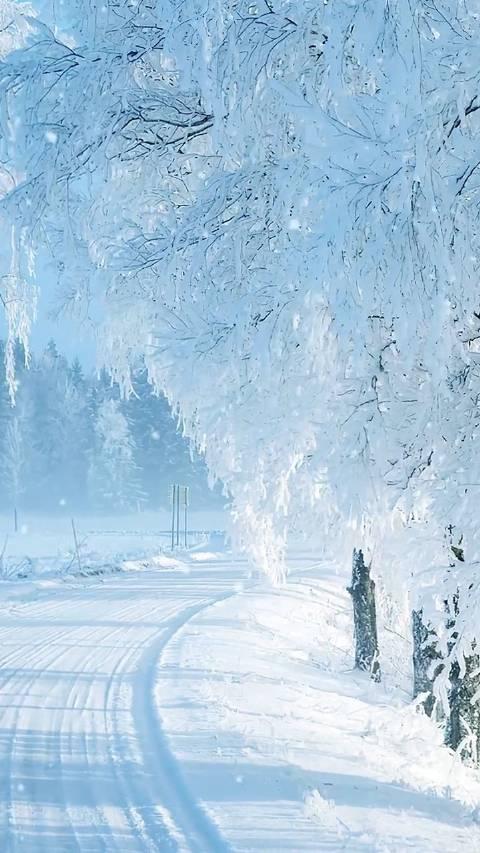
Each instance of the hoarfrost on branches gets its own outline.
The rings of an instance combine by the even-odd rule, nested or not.
[[[154,3],[90,3],[88,15],[73,1],[56,29],[33,21],[26,48],[11,51],[2,64],[0,87],[8,123],[2,134],[2,160],[16,178],[3,197],[2,214],[12,224],[22,259],[47,242],[56,261],[66,300],[81,287],[87,303],[94,291],[104,295],[107,314],[101,357],[128,393],[131,367],[142,354],[154,385],[164,390],[182,417],[185,432],[204,451],[213,477],[221,477],[232,499],[239,537],[257,563],[275,579],[283,577],[285,549],[291,527],[344,531],[334,539],[338,555],[360,539],[366,554],[400,569],[412,590],[434,589],[441,621],[445,599],[472,590],[478,553],[474,490],[478,487],[478,343],[480,332],[478,293],[478,120],[480,5],[477,0],[353,2],[221,2],[190,0],[179,5],[160,0]],[[457,648],[472,646],[478,596],[471,596]],[[465,543],[465,559],[460,570],[450,564],[449,528]]]

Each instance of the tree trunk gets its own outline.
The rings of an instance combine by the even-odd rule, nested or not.
[[[452,663],[450,670],[450,688],[448,696],[449,714],[445,731],[445,743],[460,754],[461,760],[472,761],[478,765],[480,757],[479,743],[480,739],[480,655],[474,648],[472,654],[464,660],[463,673],[457,660]],[[456,622],[459,615],[459,596],[458,591],[451,602],[445,602],[448,616],[447,627],[451,632],[451,638],[448,648],[451,654],[458,639],[458,632],[456,628]]]
[[[412,611],[413,657],[413,665],[414,679],[413,694],[414,698],[422,694],[426,694],[422,704],[428,716],[432,716],[436,702],[433,693],[433,684],[442,667],[442,663],[435,666],[435,662],[440,660],[441,656],[437,648],[437,636],[434,630],[423,622],[423,610]]]
[[[355,664],[356,668],[369,672],[374,680],[378,682],[381,678],[381,672],[378,657],[378,645],[376,619],[375,592],[375,585],[370,576],[370,566],[365,564],[363,552],[355,549],[353,553],[352,570],[352,583],[348,590],[352,597],[354,616],[355,650]]]
[[[446,744],[456,751],[460,748],[460,755],[463,760],[473,760],[475,764],[479,764],[480,712],[480,655],[475,654],[465,660],[465,671],[462,676],[457,660],[453,663],[450,671],[449,714],[445,736]]]

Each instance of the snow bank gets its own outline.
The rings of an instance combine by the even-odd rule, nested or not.
[[[353,853],[406,853],[437,853],[444,849],[457,853],[466,849],[480,849],[480,831],[475,819],[480,802],[480,774],[462,765],[456,755],[442,745],[442,731],[412,704],[402,687],[373,683],[366,674],[353,670],[351,608],[344,578],[321,566],[306,573],[299,572],[282,589],[251,588],[202,612],[176,635],[161,657],[156,697],[161,723],[185,769],[187,783],[220,827],[234,851],[286,850],[297,851],[347,850]]]

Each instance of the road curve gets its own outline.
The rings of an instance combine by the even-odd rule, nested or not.
[[[204,608],[233,594],[245,570],[240,563],[236,568],[191,562],[184,571],[159,569],[127,573],[82,585],[57,587],[51,595],[12,604],[4,603],[0,610],[0,850],[4,853],[158,853],[182,852],[201,853],[228,853],[228,846],[184,782],[181,769],[170,750],[153,702],[153,686],[158,659],[169,640],[186,622]]]

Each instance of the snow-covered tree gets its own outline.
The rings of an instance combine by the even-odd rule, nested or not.
[[[32,468],[34,453],[33,413],[31,395],[31,376],[22,368],[23,358],[20,347],[16,346],[15,353],[18,365],[16,384],[16,405],[13,409],[5,388],[1,396],[0,427],[0,504],[9,512],[16,510],[26,501],[29,488],[29,480],[28,473]]]
[[[16,346],[16,400],[12,407],[5,375],[0,381],[0,507],[10,512],[15,494],[20,496],[23,509],[39,511],[84,511],[90,508],[88,473],[91,458],[98,446],[95,430],[99,410],[105,402],[114,401],[129,427],[135,464],[142,503],[156,508],[167,504],[169,483],[180,481],[190,486],[193,504],[197,507],[211,505],[215,498],[208,490],[205,467],[201,460],[191,453],[187,440],[178,432],[176,419],[163,396],[153,394],[143,370],[135,372],[134,393],[128,400],[120,400],[119,392],[105,371],[99,374],[85,373],[76,358],[70,367],[52,340],[43,354],[32,355],[29,369],[25,370],[22,346]],[[103,501],[104,510],[114,510],[117,505]],[[16,471],[17,485],[12,489],[12,478]]]
[[[0,208],[0,225],[3,237],[0,248],[0,311],[4,312],[7,329],[7,338],[4,357],[11,397],[13,396],[15,379],[15,345],[17,341],[21,342],[27,363],[29,359],[29,338],[36,311],[36,291],[33,268],[34,260],[30,250],[26,231],[21,227],[17,230],[11,217],[4,214],[4,210]],[[0,0],[0,64],[4,65],[8,56],[16,51],[26,47],[33,30],[33,19],[34,11],[32,5],[14,0]],[[12,164],[2,157],[0,164],[0,202],[14,193],[22,178],[16,164]],[[3,101],[0,122],[0,139],[11,140],[12,127],[8,121],[8,115]]]
[[[13,418],[8,424],[2,445],[2,454],[1,473],[2,485],[6,495],[10,498],[12,507],[17,507],[19,499],[23,491],[25,480],[25,471],[26,453],[25,442],[19,415],[15,414]]]
[[[433,383],[424,380],[446,362],[434,348],[452,340],[447,300],[452,270],[438,203],[447,188],[436,176],[442,159],[451,163],[450,140],[458,133],[456,83],[442,75],[440,58],[455,46],[466,54],[475,18],[459,5],[456,34],[428,4],[366,3],[352,11],[351,3],[201,4],[191,1],[172,20],[170,3],[94,5],[85,17],[72,2],[63,39],[39,23],[27,50],[11,55],[3,73],[4,95],[15,110],[28,109],[30,123],[15,127],[14,156],[27,178],[7,199],[6,209],[25,226],[33,243],[47,231],[58,260],[79,281],[103,283],[109,293],[110,364],[128,385],[128,367],[145,347],[151,376],[180,406],[188,432],[206,449],[210,467],[228,483],[247,543],[258,537],[258,517],[264,529],[257,558],[273,574],[280,572],[291,495],[297,481],[302,502],[313,505],[327,480],[328,499],[345,518],[383,517],[409,477],[429,463]],[[175,363],[185,364],[183,386],[177,381]],[[218,393],[214,406],[209,398],[212,376]],[[253,441],[261,458],[250,453]],[[425,87],[430,76],[438,87]]]
[[[154,393],[143,364],[133,371],[133,392],[129,398],[122,402],[122,410],[127,416],[135,446],[135,457],[142,483],[142,488],[154,506],[167,504],[170,486],[174,483],[181,483],[189,487],[192,504],[197,507],[211,506],[220,502],[220,496],[208,488],[207,474],[204,462],[193,449],[182,435],[178,427],[176,418],[163,394]]]
[[[0,81],[10,120],[2,137],[3,158],[22,179],[5,195],[2,209],[13,230],[12,263],[25,265],[40,242],[51,245],[67,303],[90,298],[96,287],[105,295],[104,361],[127,392],[132,391],[132,368],[143,355],[150,379],[180,411],[185,431],[204,452],[212,474],[221,477],[231,494],[240,537],[257,563],[276,579],[283,576],[287,535],[300,516],[328,532],[342,526],[337,549],[361,546],[377,571],[388,564],[382,579],[392,594],[408,581],[413,606],[445,625],[445,650],[458,662],[472,655],[477,628],[475,500],[470,501],[477,463],[477,343],[480,326],[476,273],[478,262],[478,42],[480,23],[478,0],[382,0],[216,2],[90,3],[88,11],[72,0],[57,31],[34,23],[26,49],[9,54]],[[460,533],[467,555],[461,572],[449,564],[445,529],[451,525]],[[443,601],[458,600],[453,644]],[[415,566],[404,564],[414,548]]]
[[[135,463],[134,446],[127,419],[122,413],[118,402],[114,400],[106,400],[99,406],[95,428],[95,445],[90,457],[89,476],[90,492],[93,504],[103,509],[112,507],[121,511],[138,508],[143,498],[139,485],[138,470]]]

